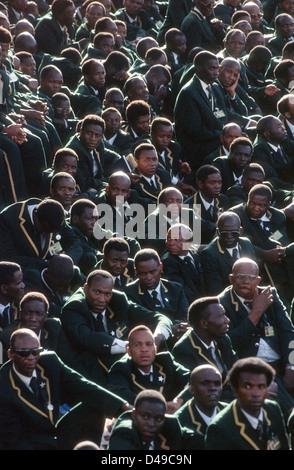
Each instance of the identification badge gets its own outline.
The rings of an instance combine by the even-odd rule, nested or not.
[[[265,336],[268,337],[274,336],[274,330],[273,326],[266,326],[264,327],[265,331]]]
[[[55,242],[50,248],[49,251],[52,256],[56,254],[61,253],[63,250],[61,245],[59,241]]]
[[[116,337],[119,339],[123,337],[123,336],[127,334],[128,330],[128,328],[125,324],[121,324],[123,325],[118,326],[116,330],[115,329]]]
[[[270,238],[276,241],[279,241],[283,236],[283,234],[278,230],[275,231],[275,232],[270,235]]]
[[[273,434],[272,438],[267,441],[267,450],[279,450],[280,448],[280,442],[278,436],[274,435]]]
[[[220,118],[226,117],[225,116],[225,114],[223,110],[218,110],[214,112],[215,117]]]

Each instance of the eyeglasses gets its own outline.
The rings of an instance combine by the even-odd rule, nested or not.
[[[56,108],[55,108],[57,112],[65,112],[69,113],[72,109],[71,107],[61,108],[62,107],[58,107]]]
[[[34,356],[38,356],[44,350],[43,347],[39,347],[41,348],[27,349],[13,349],[12,352],[22,357],[27,357],[32,354]]]
[[[251,18],[255,19],[258,18],[263,18],[263,15],[261,14],[251,14],[251,16],[250,14]]]
[[[238,231],[220,231],[219,234],[223,237],[229,236],[229,235],[234,237],[238,237],[240,234],[240,232]]]
[[[257,280],[258,276],[254,275],[238,274],[234,275],[233,275],[235,279],[242,282],[245,281],[253,282]]]

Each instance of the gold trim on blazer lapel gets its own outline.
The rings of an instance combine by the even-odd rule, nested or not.
[[[237,300],[235,300],[233,292],[233,291],[232,287],[230,290],[230,294],[231,302],[234,306],[235,307],[235,311],[238,312],[239,310],[239,304]]]
[[[12,174],[11,167],[9,161],[7,157],[7,153],[3,150],[2,150],[5,163],[7,171],[11,189],[14,202],[17,202],[17,197],[16,195],[14,182]]]
[[[210,364],[215,367],[216,367],[215,363],[214,363],[202,353],[202,351],[201,347],[196,345],[192,337],[193,330],[191,328],[191,330],[188,336],[193,347],[193,348],[197,350],[199,355],[204,359]]]
[[[244,423],[239,420],[237,408],[236,403],[236,401],[235,401],[232,406],[233,416],[236,426],[238,426],[240,429],[240,435],[256,450],[262,450],[256,444],[247,434],[245,431],[245,423]]]
[[[160,447],[161,449],[166,450],[170,450],[170,447],[165,445],[167,444],[166,443],[167,439],[161,434],[158,435],[158,436],[161,440],[162,441]]]
[[[196,428],[196,432],[202,435],[204,435],[204,434],[201,430],[202,423],[198,421],[197,422],[193,412],[195,408],[194,401],[193,397],[188,403],[187,406],[190,417],[192,422],[195,426]]]
[[[42,380],[44,380],[46,384],[46,389],[48,397],[48,404],[52,404],[51,397],[51,392],[50,385],[49,381],[45,375],[45,372],[43,367],[39,364],[37,364],[36,368],[39,369]],[[48,409],[49,414],[49,418],[53,425],[53,410]]]
[[[143,191],[144,192],[150,196],[152,196],[150,197],[157,200],[157,196],[153,194],[146,190],[146,187],[145,189],[144,184],[139,182],[139,184],[141,187]]]
[[[22,392],[20,388],[16,385],[14,379],[12,375],[12,371],[10,369],[9,372],[9,379],[11,383],[12,388],[17,392],[17,395],[20,400],[25,403],[28,407],[32,409],[36,412],[40,414],[44,417],[48,419],[49,419],[48,415],[40,409],[31,404],[31,403],[22,396]]]
[[[47,249],[43,248],[45,249],[45,253],[44,254],[41,258],[40,253],[37,247],[31,238],[26,229],[24,225],[27,221],[23,218],[23,214],[26,207],[25,202],[24,202],[21,207],[19,215],[20,225],[20,227],[24,234],[27,240],[28,240],[36,254],[38,258],[42,259],[45,259],[47,255],[49,247],[51,243],[52,238],[52,234],[51,232],[49,238],[48,242],[48,246]]]

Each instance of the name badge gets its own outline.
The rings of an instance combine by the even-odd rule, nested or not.
[[[50,247],[49,251],[52,256],[59,253],[63,251],[61,244],[58,240],[57,242],[56,242]]]
[[[274,435],[273,434],[272,438],[267,441],[267,450],[279,450],[280,448],[280,442],[278,436]]]
[[[216,110],[214,113],[215,117],[220,118],[226,117],[225,116],[225,114],[223,110]]]
[[[268,337],[274,336],[274,330],[273,326],[265,326],[265,336]]]
[[[120,325],[119,325],[115,331],[116,335],[117,338],[119,339],[123,337],[123,336],[127,334],[128,330],[128,327],[124,324]]]

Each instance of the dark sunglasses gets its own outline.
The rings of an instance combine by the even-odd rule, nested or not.
[[[30,349],[23,349],[17,350],[19,349],[13,349],[12,352],[22,357],[27,357],[32,354],[34,356],[38,356],[44,350],[41,346],[40,348]]]
[[[240,235],[240,232],[238,231],[220,231],[219,234],[224,237],[230,235],[234,237],[236,237]]]

